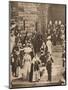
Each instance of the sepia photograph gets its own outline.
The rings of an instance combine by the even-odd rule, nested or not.
[[[30,87],[55,86],[62,86],[66,85],[66,5],[64,4],[59,4],[41,3],[30,2],[14,1],[9,1],[9,51],[10,49],[9,56],[9,87],[12,88],[23,88]]]

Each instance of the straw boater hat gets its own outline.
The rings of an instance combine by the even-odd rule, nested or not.
[[[48,35],[47,40],[50,40],[51,38],[51,36],[49,36]]]

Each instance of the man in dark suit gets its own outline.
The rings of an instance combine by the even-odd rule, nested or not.
[[[47,56],[47,60],[46,67],[48,75],[48,81],[51,81],[52,79],[52,66],[53,60],[49,52],[48,52]]]

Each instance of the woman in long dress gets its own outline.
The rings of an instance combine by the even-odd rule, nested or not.
[[[23,58],[23,64],[24,62],[23,71],[24,69],[23,74],[25,80],[29,80],[31,68],[31,56],[27,53],[26,53]]]
[[[31,81],[39,81],[40,79],[40,70],[39,65],[41,62],[38,56],[36,55],[38,54],[36,54],[32,61],[31,68],[32,74],[31,72],[32,76],[31,75],[32,79]]]
[[[10,53],[12,53],[13,48],[15,45],[15,38],[14,31],[12,31],[10,38],[10,44],[11,42],[10,47]]]

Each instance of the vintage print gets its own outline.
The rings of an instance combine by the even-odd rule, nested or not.
[[[66,5],[62,4],[54,4],[38,3],[26,2],[14,1],[10,1],[9,4],[9,44],[10,48],[9,59],[9,73],[10,71],[9,80],[9,84],[10,88],[20,88],[29,87],[46,86],[53,86],[66,85],[66,52],[65,54],[66,46],[66,15]]]

